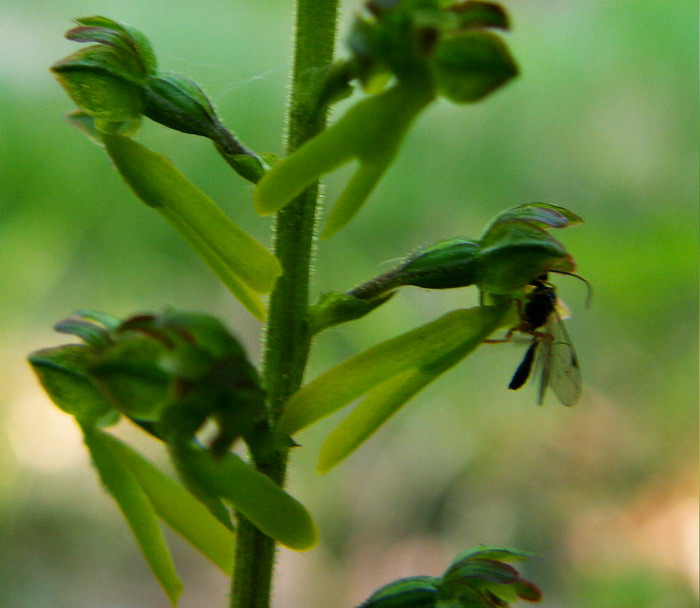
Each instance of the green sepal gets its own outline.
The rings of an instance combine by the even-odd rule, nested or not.
[[[132,27],[124,25],[105,17],[94,16],[74,20],[80,25],[66,33],[67,39],[79,42],[94,42],[115,47],[132,56],[138,63],[144,75],[156,73],[157,67],[157,62],[152,48],[147,38],[138,30]]]
[[[157,421],[170,399],[171,378],[159,362],[167,351],[162,343],[145,336],[135,336],[128,339],[121,340],[103,352],[90,363],[89,372],[91,377],[100,390],[119,411],[128,416],[145,421]]]
[[[474,28],[478,29],[487,28],[495,28],[503,30],[510,29],[509,19],[505,11],[500,5],[490,2],[485,2],[472,0],[468,0],[452,4],[449,9],[456,19],[457,23],[454,29],[463,29]]]
[[[393,292],[381,295],[372,299],[362,299],[346,293],[338,292],[328,292],[321,295],[319,299],[309,310],[309,328],[312,335],[330,327],[360,318],[368,314],[389,300],[394,294]]]
[[[437,600],[437,590],[440,582],[438,578],[427,576],[413,576],[394,581],[375,591],[359,608],[434,608]]]
[[[39,350],[31,354],[28,359],[42,386],[54,404],[65,412],[75,417],[81,424],[99,426],[109,426],[119,421],[119,413],[94,383],[89,374],[89,367],[96,354],[92,348],[83,345],[71,344],[57,347]]]
[[[158,516],[224,572],[229,574],[232,568],[234,539],[233,526],[225,510],[223,518],[217,518],[198,500],[187,490],[168,476],[128,445],[111,435],[105,435],[103,439],[128,467],[147,496]]]
[[[459,104],[476,102],[502,86],[518,74],[517,67],[505,44],[499,37],[489,32],[468,30],[455,36],[445,37],[437,44],[433,54],[431,63],[438,92],[451,101]]]
[[[116,330],[122,323],[121,319],[111,314],[93,310],[91,309],[79,309],[73,313],[73,317],[78,317],[98,324],[102,326],[110,332]]]
[[[462,562],[475,558],[495,560],[507,562],[516,561],[520,561],[533,558],[535,554],[529,551],[519,550],[499,546],[481,545],[478,547],[465,550],[456,557],[447,568],[446,572],[450,571],[454,568],[459,566]]]
[[[317,531],[312,519],[307,510],[295,499],[269,478],[246,463],[233,453],[227,453],[217,459],[210,453],[189,442],[176,440],[169,442],[171,453],[180,475],[213,496],[220,497],[229,502],[262,532],[290,548],[299,551],[311,548],[317,542]]]
[[[107,329],[92,322],[81,319],[78,315],[74,315],[61,321],[54,325],[54,330],[60,333],[77,336],[89,345],[98,350],[105,348],[113,343],[112,337]]]
[[[277,277],[281,274],[281,265],[275,256],[231,221],[210,198],[190,182],[168,159],[124,137],[108,135],[104,138],[107,150],[126,182],[140,199],[148,205],[155,208],[186,238],[199,254],[212,268],[236,297],[258,318],[264,318],[264,307],[256,293],[267,293],[272,290]]]
[[[512,220],[517,220],[526,221],[544,229],[553,228],[563,228],[576,225],[582,223],[583,219],[569,210],[559,206],[545,203],[529,203],[505,210],[492,219],[492,221],[488,224],[480,238],[481,242],[487,241],[491,238],[490,233],[499,224]]]
[[[511,219],[494,225],[481,242],[479,257],[481,268],[478,286],[482,291],[497,294],[508,294],[516,292],[538,277],[550,270],[572,271],[576,268],[573,259],[562,244],[533,222],[516,219]]]
[[[456,587],[446,585],[441,587],[438,593],[438,600],[434,608],[503,608],[508,604],[503,604],[496,598],[492,596],[488,596],[471,587],[463,585]]]
[[[90,425],[82,425],[85,443],[90,452],[93,463],[98,472],[103,485],[116,501],[123,514],[156,578],[168,596],[172,604],[176,606],[177,600],[183,589],[182,582],[178,576],[168,547],[166,543],[153,506],[134,475],[118,453],[114,452],[106,434]]]
[[[531,558],[533,553],[501,547],[483,546],[462,553],[449,565],[442,577],[441,596],[457,598],[464,602],[464,592],[471,590],[469,597],[481,596],[484,600],[483,607],[488,608],[508,605],[520,598],[534,603],[541,600],[541,592],[535,584],[521,577],[517,570],[507,563]],[[479,596],[474,596],[471,592],[477,592]],[[464,605],[471,606],[471,604],[458,604],[456,606]],[[490,604],[487,600],[494,600]],[[492,598],[497,598],[498,603]]]
[[[444,583],[463,583],[467,581],[477,588],[486,584],[494,583],[503,585],[512,583],[518,579],[518,573],[513,567],[501,561],[479,557],[474,557],[462,560],[457,564],[453,564],[443,577]]]
[[[153,318],[157,321],[153,327],[165,329],[177,335],[186,336],[186,343],[194,344],[208,353],[213,359],[226,359],[237,365],[251,365],[247,362],[245,350],[239,341],[234,337],[220,320],[208,314],[173,309],[169,309]]]
[[[122,66],[123,55],[116,49],[105,46],[93,46],[81,50],[54,64],[51,69],[59,83],[82,111],[95,118],[113,122],[129,121],[139,116],[143,108],[143,97],[138,77],[128,71],[135,68],[129,65]]]

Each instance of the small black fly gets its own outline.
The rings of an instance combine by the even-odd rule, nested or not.
[[[577,356],[563,322],[557,310],[556,289],[547,279],[546,273],[531,282],[532,289],[526,296],[526,302],[520,314],[520,323],[507,333],[505,340],[509,340],[514,332],[520,332],[533,336],[530,344],[508,387],[511,391],[521,388],[531,376],[534,368],[539,379],[537,404],[542,405],[548,388],[552,388],[558,399],[564,406],[572,406],[579,400],[582,388],[581,373]],[[583,278],[571,273],[561,273],[569,274],[586,282]]]

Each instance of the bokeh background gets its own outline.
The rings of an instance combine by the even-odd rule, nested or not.
[[[523,569],[545,589],[545,608],[688,608],[697,605],[698,203],[697,4],[689,0],[633,2],[618,0],[505,2],[515,25],[507,40],[523,71],[519,79],[478,105],[462,108],[440,101],[421,117],[389,173],[358,218],[337,237],[319,244],[314,291],[346,289],[384,270],[415,247],[451,236],[477,236],[488,219],[504,208],[536,200],[562,205],[584,216],[585,224],[559,234],[594,287],[593,307],[585,310],[585,286],[562,276],[556,284],[575,315],[567,322],[586,378],[583,398],[575,408],[535,407],[532,387],[513,394],[505,387],[522,354],[522,345],[485,346],[404,408],[359,452],[323,478],[312,472],[319,445],[338,417],[300,434],[291,474],[291,490],[313,511],[322,532],[320,547],[304,554],[281,552],[276,608],[351,608],[382,584],[404,575],[439,574],[457,552],[480,543],[509,545],[538,554]],[[77,48],[62,37],[72,18],[101,13],[144,30],[154,44],[162,67],[189,75],[208,89],[228,125],[256,150],[280,152],[290,59],[292,11],[291,0],[168,1],[0,0],[0,523],[0,606],[11,608],[159,608],[167,605],[111,499],[100,489],[72,419],[49,404],[24,361],[28,351],[62,342],[50,325],[82,306],[122,315],[168,305],[220,314],[258,356],[259,328],[176,235],[122,185],[102,152],[60,118],[72,105],[49,75],[48,66]],[[324,333],[317,342],[310,377],[364,348],[475,301],[474,289],[430,292],[410,288],[368,318]],[[167,155],[244,227],[268,243],[270,221],[253,216],[249,187],[226,167],[206,141],[146,124],[138,140]],[[186,585],[181,607],[225,606],[226,579],[174,535],[170,535]],[[115,429],[158,461],[161,450],[128,427]],[[328,199],[336,197],[348,171],[327,179]],[[343,33],[358,1],[344,3]]]

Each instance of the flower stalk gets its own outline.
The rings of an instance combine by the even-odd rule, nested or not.
[[[296,197],[294,201],[276,215],[275,222],[274,252],[282,264],[283,272],[271,294],[264,345],[263,383],[268,395],[268,414],[271,426],[279,418],[285,401],[301,384],[308,356],[311,335],[308,320],[308,291],[318,199],[318,184],[313,184]],[[325,112],[312,112],[303,102],[306,97],[304,89],[310,80],[305,75],[330,64],[333,57],[337,18],[337,0],[298,0],[296,10],[295,49],[291,91],[288,107],[286,153],[290,153],[304,142],[323,130],[326,122]],[[234,571],[230,601],[231,608],[268,608],[270,604],[275,543],[244,518],[239,518]],[[275,454],[268,462],[256,462],[256,467],[280,485],[284,485],[288,455],[284,452]]]

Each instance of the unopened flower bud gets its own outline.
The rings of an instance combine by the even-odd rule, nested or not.
[[[219,134],[222,128],[220,122],[210,101],[202,89],[196,83],[181,75],[168,73],[160,73],[148,78],[144,90],[145,102],[143,111],[144,115],[161,124],[181,132],[204,136],[215,140],[219,139]]]
[[[476,283],[479,277],[479,244],[473,241],[459,238],[454,238],[428,246],[411,255],[398,271],[403,285],[411,285],[433,289],[442,289],[468,286]]]

